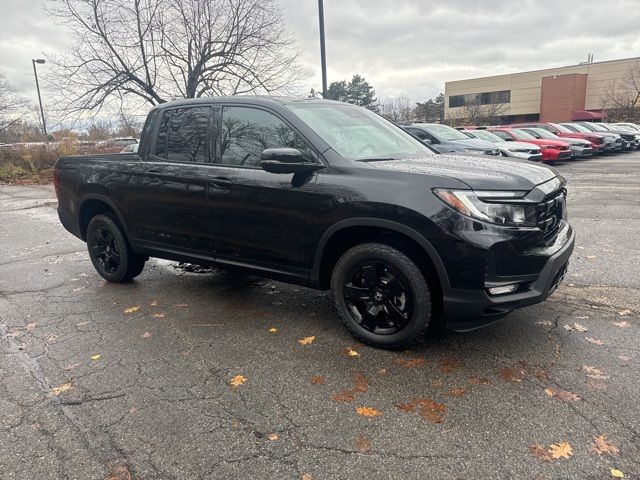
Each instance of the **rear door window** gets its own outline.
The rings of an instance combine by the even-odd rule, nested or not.
[[[177,162],[200,163],[209,163],[209,157],[211,134],[211,107],[185,107],[166,110],[163,114],[160,122],[154,154],[158,157]]]

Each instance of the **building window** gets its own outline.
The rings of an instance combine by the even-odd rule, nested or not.
[[[449,108],[480,105],[484,105],[503,104],[510,103],[510,97],[511,91],[506,91],[488,92],[476,94],[470,94],[450,96],[449,99]]]

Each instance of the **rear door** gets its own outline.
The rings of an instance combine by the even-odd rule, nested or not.
[[[195,105],[163,109],[157,122],[153,139],[143,160],[143,174],[138,189],[138,201],[137,210],[140,220],[137,224],[139,230],[137,234],[149,248],[171,252],[178,252],[207,257],[211,257],[211,219],[207,198],[208,178],[210,166],[213,122],[212,117],[213,107],[206,105]]]

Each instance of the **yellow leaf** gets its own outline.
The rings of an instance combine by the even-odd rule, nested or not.
[[[276,333],[278,331],[277,328],[273,327],[269,329],[269,332],[272,333]]]
[[[247,381],[246,377],[245,377],[241,375],[237,375],[230,380],[230,385],[234,387],[237,387],[243,384]]]
[[[152,315],[154,316],[152,317],[157,318],[165,318],[165,314],[163,313],[156,313]]]
[[[622,471],[615,469],[611,469],[611,471],[610,472],[612,477],[617,478],[624,478],[624,474]]]
[[[73,388],[72,382],[68,382],[64,384],[57,387],[53,387],[50,392],[55,396],[57,396],[64,392],[69,390]]]
[[[382,413],[376,409],[371,407],[358,407],[356,410],[359,415],[367,417],[377,417],[382,415]]]
[[[141,308],[138,306],[134,306],[124,309],[124,313],[127,314],[136,312]]]
[[[569,443],[565,442],[559,442],[561,443],[551,445],[549,449],[552,458],[557,459],[563,458],[567,459],[574,455],[573,454],[572,448]]]
[[[345,355],[353,357],[358,356],[358,352],[354,350],[351,347],[347,347],[345,351]]]
[[[593,437],[594,439],[594,444],[592,447],[593,450],[600,455],[605,454],[615,454],[619,453],[619,449],[608,441],[606,435],[598,435]]]
[[[278,440],[279,437],[278,436],[276,433],[270,433],[272,434],[268,434],[267,437],[269,440],[274,441]]]
[[[545,393],[550,397],[569,402],[570,401],[578,401],[582,399],[579,396],[571,392],[564,390],[555,390],[551,388],[546,388]]]
[[[305,337],[302,339],[298,340],[298,344],[299,343],[302,345],[308,345],[312,343],[317,338],[314,336],[308,336],[310,337]]]
[[[91,356],[91,359],[95,361],[99,360],[101,357],[100,353],[95,355]]]
[[[619,328],[627,328],[629,325],[628,321],[622,321],[620,322],[613,322],[613,325]]]
[[[154,302],[153,300],[150,304],[150,306],[157,306],[158,304],[158,302],[154,300]]]

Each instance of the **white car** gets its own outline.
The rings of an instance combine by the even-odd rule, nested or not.
[[[490,142],[496,146],[500,152],[502,156],[540,162],[543,157],[539,146],[524,142],[511,141],[507,142],[498,136],[486,130],[462,130],[465,134],[472,138],[476,138]]]

